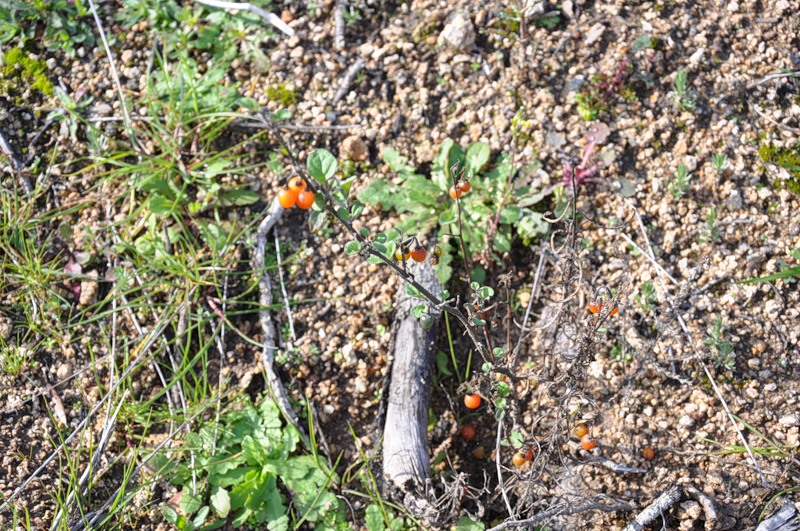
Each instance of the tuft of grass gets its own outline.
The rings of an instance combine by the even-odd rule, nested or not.
[[[692,175],[689,173],[688,168],[685,164],[681,163],[677,165],[675,177],[670,182],[667,188],[676,200],[680,200],[690,188],[690,183],[692,179]]]
[[[701,243],[711,242],[716,243],[721,241],[721,236],[717,222],[717,212],[716,207],[712,206],[708,212],[704,226],[701,228],[701,232],[697,239]]]
[[[672,85],[673,91],[672,95],[673,105],[676,109],[693,111],[696,106],[696,95],[689,82],[686,70],[682,69],[676,75]]]
[[[735,364],[735,355],[733,345],[725,337],[725,333],[727,329],[721,317],[717,317],[712,327],[708,330],[707,335],[703,342],[710,348],[712,354],[711,356],[716,365],[729,370],[734,368]]]

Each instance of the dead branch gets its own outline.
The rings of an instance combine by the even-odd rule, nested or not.
[[[285,34],[291,37],[295,34],[294,30],[281,20],[278,16],[259,7],[246,2],[231,2],[219,0],[194,0],[198,3],[212,7],[215,7],[227,10],[242,10],[251,12],[261,17]]]
[[[365,60],[359,57],[351,66],[346,73],[338,90],[335,95],[332,103],[335,105],[346,96],[359,72],[363,69],[366,64]]]
[[[800,518],[793,503],[787,498],[781,508],[771,516],[759,524],[755,531],[800,531]]]
[[[412,313],[412,309],[423,301],[407,294],[406,290],[402,289],[398,298],[397,313],[393,327],[393,351],[392,376],[389,388],[383,447],[383,472],[387,486],[395,488],[403,493],[403,502],[416,516],[432,521],[437,519],[438,513],[426,492],[426,486],[430,481],[430,468],[427,432],[428,410],[433,378],[433,359],[435,352],[435,327],[423,328],[419,321]],[[421,264],[414,264],[409,267],[418,282],[435,294],[442,290],[431,264],[427,261]],[[440,317],[441,311],[429,306],[429,316],[435,320]]]
[[[310,446],[308,439],[298,422],[298,418],[290,404],[286,392],[280,379],[274,368],[274,352],[277,348],[276,343],[276,330],[269,309],[273,302],[272,295],[272,286],[269,274],[265,267],[264,260],[267,234],[277,222],[284,210],[280,205],[276,197],[273,201],[267,214],[260,224],[257,234],[257,243],[253,259],[253,269],[259,276],[259,319],[263,334],[262,343],[262,362],[271,394],[278,405],[287,421],[293,425],[303,437],[306,444]]]
[[[609,505],[596,503],[575,507],[571,507],[565,504],[559,505],[542,512],[531,518],[521,520],[507,521],[486,531],[499,531],[510,528],[527,527],[529,528],[536,524],[545,520],[559,516],[566,516],[591,511],[615,512],[616,511],[629,511],[635,508],[634,506],[626,503],[618,503]]]
[[[681,497],[681,489],[676,485],[671,487],[657,498],[647,507],[637,515],[633,521],[628,524],[623,531],[642,531],[644,526],[654,521],[670,508],[673,505],[679,501]]]
[[[345,29],[346,27],[344,15],[345,3],[343,0],[338,0],[334,13],[335,29],[334,48],[338,50],[344,50],[345,46]]]

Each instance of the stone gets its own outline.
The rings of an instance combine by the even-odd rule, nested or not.
[[[605,30],[605,26],[600,23],[596,23],[588,30],[586,38],[585,45],[589,46],[593,44],[600,39]]]
[[[476,33],[471,20],[468,14],[460,11],[452,15],[438,38],[439,45],[446,44],[458,50],[467,50],[475,43]]]
[[[347,159],[355,161],[363,161],[367,159],[369,155],[369,151],[367,146],[363,140],[359,137],[354,135],[346,138],[344,140],[340,146],[340,156]]]

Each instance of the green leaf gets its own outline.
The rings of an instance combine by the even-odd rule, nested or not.
[[[510,392],[510,388],[508,384],[502,381],[497,383],[497,389],[498,395],[502,398],[509,396]]]
[[[210,502],[212,507],[217,515],[218,516],[224,518],[229,514],[231,508],[230,503],[230,497],[228,492],[226,489],[218,487],[212,494],[210,497]]]
[[[220,204],[224,206],[244,206],[253,204],[260,200],[260,196],[258,193],[248,190],[242,189],[238,189],[222,194],[219,198]]]
[[[185,486],[181,497],[179,504],[184,513],[190,515],[197,511],[202,505],[202,500],[199,496],[193,495],[185,489],[187,488]]]
[[[493,353],[495,357],[503,357],[505,354],[504,349],[501,347],[496,347],[493,349]]]
[[[365,525],[368,531],[384,531],[386,527],[383,516],[379,507],[374,504],[370,504],[365,511]]]
[[[494,235],[492,240],[495,248],[501,252],[509,252],[511,249],[511,243],[507,235],[502,232],[498,231]]]
[[[350,208],[352,218],[357,218],[363,211],[365,207],[366,206],[362,203],[358,201],[353,201]]]
[[[356,254],[360,252],[362,248],[362,244],[357,241],[349,241],[345,246],[345,253],[351,256]]]
[[[493,366],[492,365],[491,363],[487,362],[486,362],[482,364],[482,371],[485,373],[487,373],[491,371]]]
[[[486,321],[482,319],[476,318],[478,317],[473,317],[471,320],[472,324],[473,324],[476,326],[484,326],[486,325]]]
[[[203,506],[198,512],[194,519],[192,521],[192,525],[196,528],[201,527],[205,522],[208,517],[210,510],[210,506]]]
[[[349,211],[345,208],[340,206],[337,210],[337,215],[338,213],[339,217],[346,221],[350,221],[350,215]]]
[[[323,184],[336,173],[337,166],[337,162],[335,158],[331,153],[324,149],[316,149],[308,158],[307,163],[308,173],[319,182]]]
[[[327,222],[327,213],[323,210],[313,210],[309,215],[308,220],[311,227],[312,232],[317,232],[325,226]]]
[[[149,202],[149,207],[150,211],[157,215],[165,215],[170,214],[175,205],[175,203],[158,194],[152,196]]]
[[[419,304],[412,308],[412,314],[415,318],[419,319],[424,315],[427,313],[428,306],[425,304]]]
[[[422,296],[420,292],[414,286],[410,284],[406,284],[406,286],[405,290],[408,295],[413,297],[422,298]]]
[[[466,516],[462,516],[456,523],[454,527],[453,526],[453,531],[484,531],[485,527],[483,523],[473,520]]]
[[[450,361],[448,356],[443,351],[439,351],[436,356],[436,363],[438,371],[442,374],[449,377],[453,374],[449,369],[449,365]]]
[[[477,291],[478,296],[482,299],[484,300],[488,300],[489,299],[494,295],[494,291],[491,287],[487,286],[481,286]]]
[[[487,144],[480,142],[474,142],[469,147],[466,154],[466,160],[467,174],[468,178],[479,174],[488,162],[491,155],[491,149]]]
[[[271,120],[277,122],[284,121],[290,119],[292,115],[291,111],[287,109],[281,109],[272,114]]]

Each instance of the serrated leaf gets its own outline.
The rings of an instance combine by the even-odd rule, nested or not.
[[[362,248],[362,244],[357,241],[349,241],[345,246],[345,253],[348,255],[354,255],[360,252]]]
[[[317,181],[323,184],[336,173],[337,163],[336,159],[331,153],[324,149],[317,149],[308,157],[307,164],[308,173]]]

